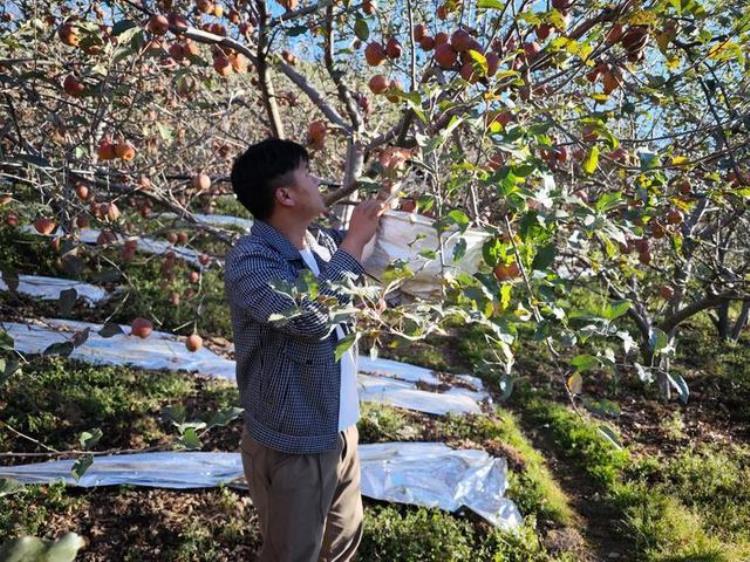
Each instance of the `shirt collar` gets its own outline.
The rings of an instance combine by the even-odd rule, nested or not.
[[[302,259],[298,249],[279,231],[269,223],[259,220],[254,220],[251,230],[251,234],[264,240],[275,249],[280,252],[285,259],[290,260]],[[309,230],[306,233],[307,247],[313,250],[319,245]]]

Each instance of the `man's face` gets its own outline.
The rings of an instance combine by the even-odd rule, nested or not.
[[[296,211],[301,217],[303,215],[311,220],[317,219],[321,214],[327,210],[324,200],[319,188],[320,184],[320,179],[313,174],[309,168],[309,163],[302,161],[298,167],[293,171],[294,185],[291,189],[291,194],[294,199]]]

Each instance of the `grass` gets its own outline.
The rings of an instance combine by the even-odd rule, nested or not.
[[[373,505],[365,509],[364,536],[358,553],[361,560],[372,561],[433,561],[458,562],[469,560],[500,562],[572,562],[576,559],[570,554],[550,555],[540,541],[532,517],[516,532],[508,532],[479,525],[472,525],[470,521],[438,510],[413,507]]]
[[[157,559],[170,561],[249,560],[253,550],[260,542],[254,510],[245,493],[224,487],[194,491],[168,491],[126,487],[91,489],[67,489],[61,484],[27,486],[15,495],[0,497],[0,538],[34,534],[49,539],[58,538],[70,529],[85,537],[88,544],[79,554],[79,559],[121,560],[136,561]]]
[[[83,507],[82,502],[68,494],[65,486],[61,483],[44,486],[26,486],[14,494],[5,496],[0,495],[0,535],[3,539],[27,535],[37,536],[46,534],[47,525],[53,517],[58,517],[72,510],[77,510]]]
[[[673,457],[646,460],[636,469],[637,474],[619,490],[619,500],[624,505],[628,523],[640,545],[652,560],[686,560],[691,559],[731,561],[742,561],[750,559],[750,450],[746,447],[735,447],[729,450],[721,450],[709,444],[697,447],[688,446]]]
[[[636,458],[625,449],[618,449],[598,431],[597,422],[585,417],[581,418],[564,406],[538,398],[520,399],[522,412],[537,424],[544,424],[553,437],[558,453],[587,474],[621,515],[620,527],[623,534],[634,542],[637,559],[656,562],[679,561],[706,561],[741,562],[750,558],[750,472],[747,450],[733,455],[718,450],[702,449],[684,449],[677,457],[663,459],[644,457]]]
[[[497,408],[494,417],[476,416],[450,416],[438,422],[438,433],[447,438],[470,439],[491,449],[497,447],[497,453],[509,459],[510,464],[508,497],[514,500],[523,514],[531,514],[539,520],[553,522],[559,525],[570,525],[574,523],[574,517],[567,497],[555,480],[547,466],[542,454],[532,446],[519,427],[517,419],[512,413]]]
[[[16,429],[40,439],[48,445],[59,449],[76,448],[79,433],[98,427],[105,433],[99,445],[106,448],[136,446],[140,443],[152,443],[165,438],[164,432],[153,416],[166,401],[185,399],[191,394],[194,385],[185,374],[171,373],[146,373],[125,367],[97,366],[56,358],[36,357],[24,368],[23,372],[12,377],[5,383],[0,401],[0,418]],[[21,440],[11,444],[8,432],[0,434],[0,447],[8,450],[21,445]]]

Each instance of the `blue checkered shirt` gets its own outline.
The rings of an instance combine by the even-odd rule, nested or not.
[[[316,453],[334,449],[337,443],[341,376],[340,363],[333,360],[336,336],[329,322],[328,310],[321,303],[305,298],[299,304],[304,312],[282,325],[268,321],[272,314],[286,312],[296,304],[292,299],[273,290],[268,283],[275,280],[294,281],[305,266],[299,251],[285,236],[268,223],[256,220],[249,235],[241,238],[226,256],[225,287],[231,314],[235,346],[236,374],[247,430],[254,439],[271,448],[284,452],[301,454]],[[342,305],[349,303],[349,297],[336,290],[326,282],[341,283],[348,273],[360,278],[364,273],[361,264],[345,250],[337,249],[345,233],[339,230],[317,229],[316,241],[332,253],[328,263],[315,254],[320,271],[318,279],[320,294],[336,297]],[[351,332],[351,326],[345,324],[345,333]]]

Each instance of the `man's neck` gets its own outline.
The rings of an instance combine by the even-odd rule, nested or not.
[[[303,249],[307,247],[306,238],[306,233],[310,222],[304,221],[298,219],[275,216],[265,221],[281,233],[299,250]]]

